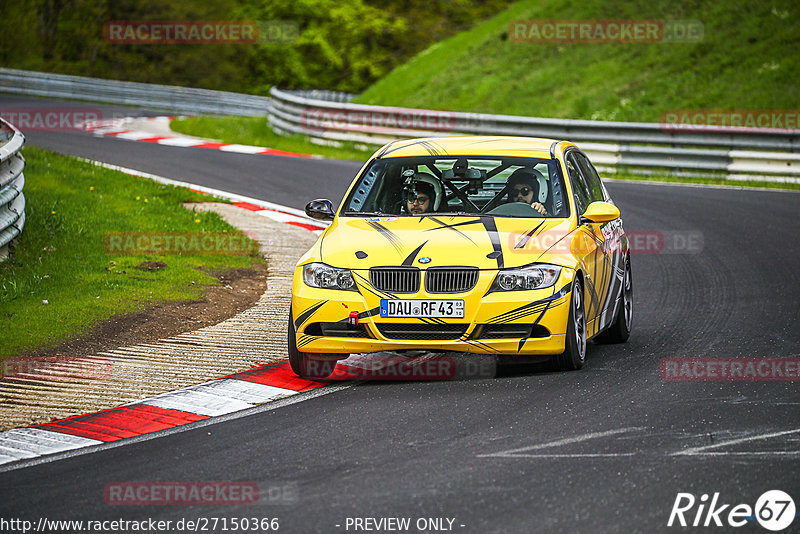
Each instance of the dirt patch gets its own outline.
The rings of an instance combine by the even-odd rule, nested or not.
[[[167,267],[167,265],[162,262],[153,261],[149,262],[144,262],[134,267],[136,269],[149,272],[154,272],[158,271]]]
[[[220,281],[221,285],[206,287],[203,300],[184,302],[169,302],[160,304],[140,313],[113,317],[95,327],[91,334],[64,342],[55,347],[30,351],[19,356],[73,357],[77,354],[90,354],[123,346],[129,346],[153,341],[218,323],[254,306],[267,288],[267,268],[265,264],[254,264],[248,269],[237,269],[209,273]],[[142,269],[149,271],[153,267]]]

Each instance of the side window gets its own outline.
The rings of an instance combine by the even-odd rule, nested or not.
[[[572,152],[582,172],[582,174],[590,190],[592,201],[605,201],[604,191],[599,176],[591,163],[585,155],[577,152]]]
[[[577,164],[574,158],[574,152],[570,152],[567,156],[566,162],[570,180],[572,187],[577,209],[579,214],[582,214],[588,206],[591,201],[591,197],[582,177]]]
[[[563,178],[558,169],[558,164],[556,160],[552,160],[548,164],[550,188],[552,192],[552,209],[551,213],[556,217],[569,217],[568,201],[566,203],[566,187]]]
[[[361,177],[348,202],[345,207],[345,211],[372,211],[377,209],[377,205],[380,181],[379,176],[383,174],[386,166],[385,163],[379,161],[372,164],[368,170]]]

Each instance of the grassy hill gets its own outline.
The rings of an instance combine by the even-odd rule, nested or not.
[[[272,85],[283,88],[322,88],[358,92],[427,46],[466,29],[509,6],[510,0],[329,0],[10,0],[0,2],[0,35],[8,35],[8,44],[0,48],[0,66],[120,80],[265,94]],[[188,44],[163,42],[176,31],[168,26],[154,25],[152,34],[158,44],[111,37],[127,35],[127,31],[110,29],[124,21],[231,22],[232,26],[220,25],[221,33]],[[250,21],[260,28],[256,42],[234,38],[235,21]],[[137,28],[137,35],[150,36],[147,26]]]
[[[671,2],[663,0],[590,0],[582,3],[565,0],[534,0],[518,2],[496,17],[430,47],[370,87],[356,100],[360,103],[562,118],[657,122],[666,109],[773,109],[795,110],[800,109],[800,24],[800,4],[790,1],[752,2],[745,0]],[[509,23],[521,19],[577,20],[620,19],[698,20],[704,27],[704,39],[694,43],[525,43],[509,39]]]

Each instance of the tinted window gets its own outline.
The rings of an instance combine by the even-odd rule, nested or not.
[[[450,156],[428,156],[375,159],[359,178],[343,204],[342,215],[421,215],[411,211],[415,199],[430,197],[434,199],[426,208],[427,212],[458,214],[481,214],[512,217],[542,217],[531,205],[511,199],[511,189],[528,191],[532,202],[539,202],[545,206],[547,217],[568,218],[569,210],[563,176],[556,160],[518,157],[506,158],[476,155],[460,157]],[[518,181],[521,175],[527,176],[523,182]]]
[[[586,156],[584,154],[577,152],[573,152],[574,155],[591,194],[592,201],[605,201],[605,197],[600,178],[593,166]]]
[[[591,196],[585,183],[578,166],[574,158],[574,152],[570,152],[567,156],[566,162],[576,204],[578,211],[582,214],[588,206],[591,201]]]

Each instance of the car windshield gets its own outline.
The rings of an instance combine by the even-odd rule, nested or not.
[[[509,158],[480,156],[464,157],[447,157],[427,156],[375,159],[363,173],[343,204],[340,214],[346,216],[382,215],[417,216],[429,214],[471,215],[476,214],[505,217],[548,217],[563,218],[569,216],[569,205],[562,175],[555,159]]]

